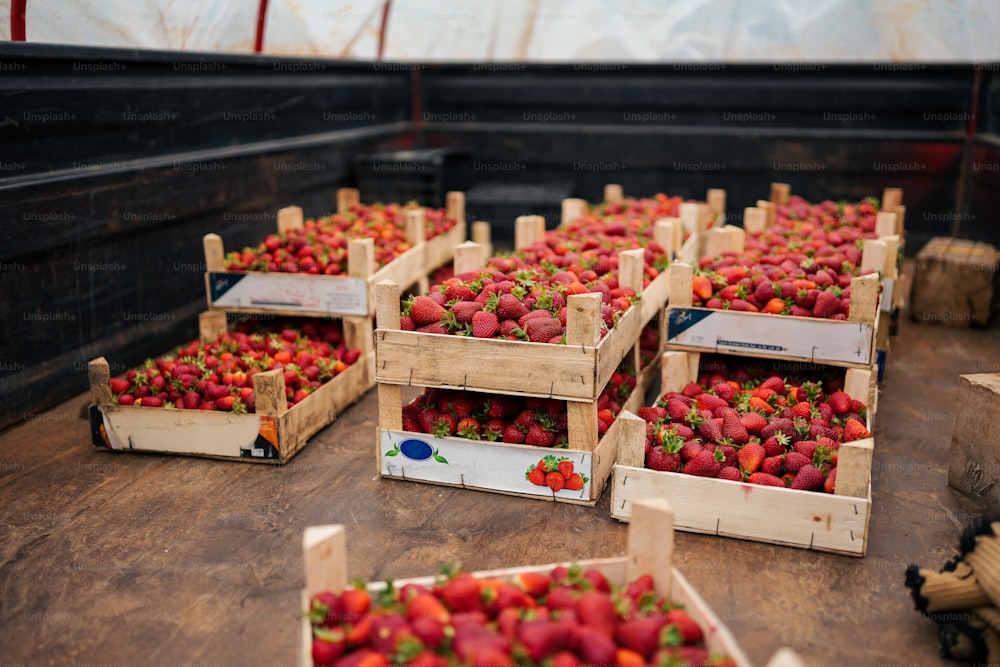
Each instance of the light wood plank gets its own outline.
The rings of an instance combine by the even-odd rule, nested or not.
[[[336,193],[337,214],[344,215],[350,211],[351,207],[360,203],[360,194],[358,189],[354,188],[339,188]]]
[[[902,204],[903,192],[901,188],[895,187],[888,187],[884,189],[881,202],[881,208],[886,209],[898,206]]]
[[[756,207],[746,207],[744,210],[744,227],[745,233],[754,235],[763,233],[767,227],[767,212],[763,209]]]
[[[425,210],[422,208],[406,208],[404,212],[405,237],[412,247],[416,247],[425,242],[426,238],[426,231]]]
[[[561,207],[561,224],[567,224],[583,216],[587,213],[589,205],[586,200],[579,198],[567,198],[562,200]]]
[[[586,294],[572,295],[567,299],[567,307],[566,340],[568,346],[594,346],[600,341],[602,297],[594,292]]]
[[[674,513],[669,501],[661,497],[645,499],[638,499],[633,502],[627,545],[626,580],[631,581],[643,574],[672,571],[673,567],[674,541]],[[669,599],[672,595],[672,580],[665,577],[654,577],[654,583],[657,593]]]
[[[109,384],[111,376],[110,371],[110,366],[106,358],[102,356],[88,362],[88,379],[90,387],[91,400],[93,404],[102,406],[113,404],[113,393]]]
[[[606,184],[604,190],[604,201],[610,203],[619,203],[624,200],[623,187],[619,184]]]
[[[206,270],[210,272],[225,270],[225,253],[222,239],[218,234],[210,233],[203,236],[203,248],[205,256],[206,266]]]
[[[848,322],[860,322],[874,325],[875,320],[878,310],[879,279],[877,274],[870,273],[853,278],[851,282],[850,313],[849,311]]]
[[[319,593],[329,591],[340,594],[348,585],[348,571],[345,526],[338,525],[314,526],[305,528],[303,535],[304,574],[306,595],[310,598]]]
[[[465,221],[466,215],[466,197],[464,192],[460,191],[450,191],[446,193],[446,214],[449,219],[459,221]]]
[[[474,242],[465,242],[456,246],[455,251],[454,268],[455,274],[459,274],[478,271],[485,266],[486,255],[484,246]]]
[[[675,262],[669,266],[670,293],[669,302],[670,307],[691,307],[693,302],[692,284],[693,276],[693,268],[690,264],[679,262]]]
[[[622,411],[616,420],[621,422],[617,459],[618,464],[640,468],[644,466],[645,457],[644,448],[646,437],[646,422],[629,411]]]
[[[787,204],[790,198],[791,186],[787,183],[772,182],[770,190],[770,201],[778,205],[783,205]]]
[[[275,369],[255,374],[252,378],[257,414],[269,415],[279,417],[288,411],[286,389],[283,369]]]
[[[872,438],[865,439],[841,444],[838,455],[837,476],[835,483],[835,495],[862,498],[868,496],[870,484],[874,442]]]
[[[568,433],[571,448],[593,453],[598,444],[597,427],[597,401],[567,401],[567,408]]]
[[[721,217],[724,221],[726,213],[726,189],[711,188],[707,190],[706,200],[712,214]]]
[[[277,216],[277,229],[279,233],[286,233],[294,229],[302,229],[304,221],[303,210],[300,206],[290,206],[279,209]]]

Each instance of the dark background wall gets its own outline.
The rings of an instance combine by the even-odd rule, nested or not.
[[[904,188],[910,253],[932,236],[955,233],[1000,245],[1000,228],[992,215],[1000,197],[996,68],[967,66],[516,65],[512,64],[419,66],[105,50],[3,43],[0,48],[0,288],[4,306],[4,327],[0,339],[0,428],[86,389],[86,362],[106,354],[117,372],[194,336],[196,316],[204,307],[202,235],[219,232],[229,249],[255,242],[274,228],[276,209],[295,202],[311,216],[330,212],[336,187],[357,183],[357,156],[418,146],[462,148],[459,169],[448,171],[441,188],[530,183],[596,201],[605,182],[622,183],[628,194],[645,195],[660,191],[701,199],[709,187],[726,188],[732,223],[778,179],[806,198],[862,198],[890,185]],[[470,208],[470,217],[490,219],[502,234],[517,213],[533,212],[534,204]]]

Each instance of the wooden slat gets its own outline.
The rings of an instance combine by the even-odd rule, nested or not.
[[[336,193],[336,200],[337,212],[340,216],[348,213],[351,207],[360,203],[360,194],[358,189],[354,188],[339,188]]]
[[[763,209],[756,207],[746,207],[744,210],[744,231],[748,234],[761,234],[767,227],[767,212]]]
[[[109,383],[111,376],[109,363],[105,357],[99,357],[88,362],[88,379],[90,387],[91,400],[93,404],[102,406],[113,404],[113,393]]]
[[[692,284],[693,274],[693,267],[689,264],[678,262],[670,264],[669,270],[670,292],[669,305],[672,307],[691,307],[693,302]]]
[[[302,208],[298,206],[289,206],[279,210],[277,214],[277,229],[279,233],[286,233],[293,229],[299,229],[303,227],[304,217]]]
[[[588,293],[586,294],[572,295],[567,300],[566,342],[568,346],[593,347],[600,341],[602,297],[598,294]]]
[[[661,356],[661,374],[660,395],[670,392],[680,392],[689,383],[697,379],[697,366],[692,374],[691,356],[700,357],[698,353],[675,351],[666,351]]]
[[[842,443],[839,449],[835,491],[836,495],[862,498],[868,495],[871,475],[874,441],[871,437],[863,440]]]
[[[341,593],[348,585],[348,571],[346,541],[346,531],[343,525],[308,526],[304,531],[303,538],[305,593],[309,598],[321,592]]]
[[[774,224],[776,216],[776,208],[773,202],[762,200],[757,200],[756,206],[764,210],[766,218],[765,224],[766,228],[771,228]]]
[[[474,221],[471,227],[471,239],[473,242],[483,246],[486,259],[494,255],[493,248],[491,230],[491,226],[489,222],[483,221]]]
[[[594,451],[598,445],[597,426],[597,401],[567,401],[567,408],[568,436],[572,448],[590,452]]]
[[[862,275],[874,272],[882,272],[886,264],[888,251],[887,246],[882,240],[869,239],[864,242],[863,253],[859,269]]]
[[[726,190],[715,188],[707,190],[706,200],[711,212],[715,216],[721,216],[724,221],[726,210]]]
[[[653,236],[655,241],[663,248],[668,258],[672,261],[682,245],[682,234],[683,228],[679,218],[669,217],[657,220],[654,224]]]
[[[405,208],[404,213],[405,237],[412,247],[416,247],[425,242],[426,238],[426,221],[425,210],[422,208]]]
[[[901,205],[903,193],[901,188],[895,187],[888,187],[884,189],[881,201],[881,208],[885,209],[895,207]]]
[[[215,340],[228,331],[228,321],[225,311],[215,311],[211,310],[199,313],[199,339],[203,342],[210,342]]]
[[[619,184],[606,184],[604,190],[604,201],[610,203],[618,203],[624,201],[623,187]]]
[[[449,191],[446,195],[446,214],[449,219],[464,222],[466,217],[466,200],[465,193],[461,191]]]
[[[872,273],[853,278],[851,282],[850,312],[848,318],[848,322],[860,322],[874,324],[878,309],[879,280],[877,274]]]
[[[210,233],[203,236],[203,248],[205,256],[206,266],[206,271],[224,271],[224,259],[225,253],[222,239],[218,234]]]
[[[483,268],[487,258],[484,246],[474,242],[465,242],[455,247],[454,270],[456,274],[477,271]]]
[[[664,497],[635,500],[632,507],[631,524],[628,532],[627,549],[626,580],[631,581],[644,574],[673,571],[674,539],[674,514],[670,504]],[[654,577],[654,584],[657,593],[669,599],[672,597],[672,580],[665,577]]]
[[[254,390],[256,409],[257,414],[269,415],[279,417],[288,411],[287,403],[286,388],[283,369],[275,369],[255,374],[252,379]]]
[[[789,184],[774,182],[771,184],[770,195],[770,201],[778,205],[783,205],[788,203],[791,189]]]
[[[565,198],[561,204],[561,224],[566,224],[575,220],[581,217],[587,213],[589,205],[586,200],[579,198]]]
[[[645,459],[644,448],[646,433],[646,422],[629,411],[624,411],[618,415],[617,422],[621,422],[617,461],[621,465],[643,468]]]

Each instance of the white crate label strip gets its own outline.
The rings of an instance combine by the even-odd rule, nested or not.
[[[892,312],[894,305],[893,299],[894,297],[894,288],[895,280],[891,278],[883,278],[882,283],[882,291],[880,297],[880,311],[885,312]]]
[[[213,306],[221,308],[228,307],[312,311],[364,316],[368,314],[368,300],[367,281],[361,278],[341,277],[307,274],[209,272],[210,298]]]
[[[767,316],[751,313],[694,308],[671,308],[668,313],[668,344],[739,353],[756,353],[786,356],[812,361],[826,361],[871,364],[871,347],[873,328],[872,324],[829,320]]]
[[[428,435],[382,429],[380,433],[380,468],[383,476],[449,484],[546,497],[589,499],[591,481],[588,476],[592,468],[592,453],[554,448],[532,448],[498,443],[433,437]],[[562,489],[556,493],[547,486],[537,486],[528,481],[527,474],[545,455],[568,460],[574,464],[574,470],[584,477],[583,488],[578,490]]]

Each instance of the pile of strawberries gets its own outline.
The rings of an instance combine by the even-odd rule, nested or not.
[[[828,202],[811,206],[800,198],[792,198],[789,204],[777,207],[775,223],[761,234],[748,235],[744,253],[728,252],[719,257],[702,257],[692,283],[693,305],[709,308],[842,320],[849,316],[851,281],[858,274],[865,239],[877,237],[874,231],[879,202],[869,199],[855,205]]]
[[[625,667],[648,665],[731,667],[736,663],[723,656],[710,656],[704,645],[704,631],[681,606],[655,594],[653,577],[644,574],[621,588],[612,586],[600,570],[560,566],[547,573],[524,572],[509,579],[480,579],[465,572],[449,572],[430,587],[409,582],[398,589],[391,585],[375,599],[361,586],[340,593],[324,592],[313,596],[308,614],[313,630],[311,656],[316,667],[384,667],[403,664],[418,667],[447,667],[458,665],[580,667],[584,665],[618,665]]]
[[[193,341],[160,358],[147,360],[143,368],[129,370],[123,378],[111,378],[110,383],[115,400],[120,405],[250,413],[256,411],[252,377],[258,372],[283,368],[289,408],[303,400],[318,388],[357,361],[361,353],[360,349],[348,349],[344,343],[340,322],[336,320],[306,320],[297,325],[275,320],[262,322],[244,321],[238,323],[236,331],[224,333],[211,342]]]
[[[475,440],[497,441],[543,447],[565,447],[569,446],[566,401],[555,399],[517,396],[479,392],[429,388],[402,407],[403,431],[428,434],[437,437],[453,436]],[[635,374],[627,368],[615,372],[598,399],[598,435],[603,437],[636,385]]]
[[[776,374],[751,375],[745,368],[732,373],[725,371],[706,374],[680,391],[665,393],[653,407],[643,407],[637,412],[647,423],[645,465],[649,469],[801,490],[835,492],[839,444],[872,437],[866,427],[866,406],[842,391],[842,379],[814,381],[795,379],[788,381]]]
[[[225,269],[233,271],[252,271],[339,275],[346,274],[348,269],[348,241],[352,239],[374,238],[375,244],[375,263],[381,268],[412,247],[406,238],[404,216],[406,210],[417,205],[377,204],[369,206],[356,204],[344,215],[336,214],[316,220],[306,220],[302,227],[277,234],[269,234],[259,246],[227,253]],[[425,211],[425,238],[430,239],[454,227],[458,222],[447,217],[446,209],[429,209]]]

